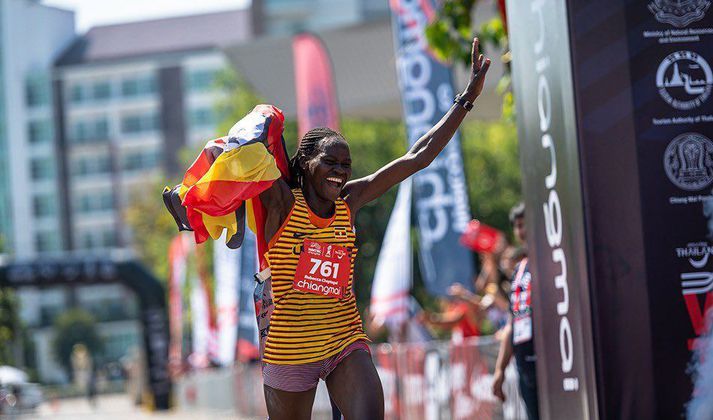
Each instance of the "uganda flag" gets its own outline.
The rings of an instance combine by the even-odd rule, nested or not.
[[[261,233],[264,222],[264,212],[259,200],[252,200],[268,188],[279,178],[287,179],[289,175],[287,155],[282,136],[285,117],[278,108],[270,105],[258,105],[247,115],[235,124],[229,132],[228,136],[209,141],[185,174],[182,183],[173,189],[167,187],[164,191],[164,203],[174,218],[180,230],[193,230],[196,242],[200,244],[209,238],[218,239],[222,233],[223,229],[227,229],[228,247],[237,248],[242,242],[246,217],[251,228],[258,236],[258,242],[263,242]]]

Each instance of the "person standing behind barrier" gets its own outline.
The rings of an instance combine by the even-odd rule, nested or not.
[[[539,420],[535,359],[536,360],[532,329],[531,288],[532,278],[529,268],[528,259],[524,258],[517,266],[513,277],[510,304],[511,315],[510,320],[504,330],[494,374],[493,387],[493,393],[504,402],[506,398],[503,389],[505,371],[514,353],[519,377],[519,389],[525,404],[529,420]],[[513,208],[510,213],[510,219],[516,239],[524,246],[526,237],[526,230],[524,217],[525,209],[524,204],[520,203]]]

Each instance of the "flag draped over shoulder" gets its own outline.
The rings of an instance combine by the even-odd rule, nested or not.
[[[218,239],[227,228],[228,247],[237,248],[242,242],[246,216],[250,227],[258,236],[258,248],[265,249],[263,230],[265,212],[259,200],[252,200],[281,178],[287,180],[289,176],[288,160],[283,137],[284,117],[280,109],[271,105],[259,105],[232,127],[228,136],[209,141],[205,147],[187,171],[181,184],[173,189],[164,190],[164,202],[176,221],[180,230],[193,230],[196,243],[202,243],[209,238]]]

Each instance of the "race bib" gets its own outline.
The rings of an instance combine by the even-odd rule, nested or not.
[[[527,315],[527,316],[518,317],[514,319],[513,324],[513,343],[517,345],[528,341],[532,339],[532,320],[531,316]]]
[[[295,277],[293,281],[293,289],[318,295],[334,297],[339,299],[343,298],[347,290],[350,274],[351,259],[349,249],[342,246],[305,239],[303,245],[303,249],[297,265]]]

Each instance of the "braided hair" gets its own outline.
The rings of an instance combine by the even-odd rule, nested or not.
[[[304,180],[305,174],[300,164],[300,159],[310,159],[317,153],[319,144],[321,140],[331,138],[338,138],[344,140],[344,137],[338,132],[326,127],[318,127],[310,130],[300,139],[295,154],[291,157],[289,162],[290,180],[290,188],[297,188],[302,186]]]

